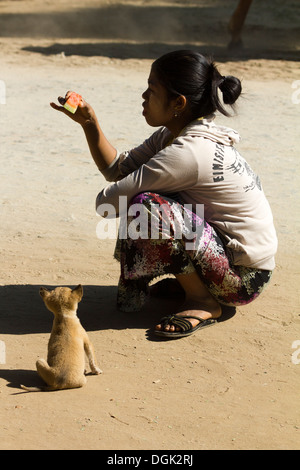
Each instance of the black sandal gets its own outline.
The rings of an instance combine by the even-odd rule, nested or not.
[[[180,327],[183,331],[176,331],[172,332],[160,330],[154,330],[154,333],[159,336],[170,338],[178,338],[188,336],[192,334],[198,330],[212,325],[218,322],[217,320],[212,318],[205,320],[195,316],[189,315],[181,316],[183,315],[169,315],[162,318],[160,322],[163,328],[168,325],[172,325]],[[192,325],[188,318],[199,320],[199,324],[194,327]]]

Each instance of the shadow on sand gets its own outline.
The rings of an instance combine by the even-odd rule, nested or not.
[[[299,30],[292,5],[277,6],[267,9],[254,4],[250,11],[243,32],[245,48],[234,51],[228,51],[227,46],[229,42],[228,23],[236,2],[219,0],[210,6],[208,2],[190,5],[181,4],[175,5],[136,5],[132,4],[104,5],[96,7],[74,7],[64,11],[9,13],[0,13],[0,37],[29,38],[32,44],[25,46],[23,50],[49,55],[63,53],[67,56],[72,55],[87,56],[103,56],[122,59],[132,58],[143,59],[153,59],[169,50],[188,48],[197,48],[201,53],[212,55],[217,60],[229,60],[269,58],[274,59],[297,60],[300,55],[297,45],[299,41]],[[49,39],[53,44],[45,46],[37,44],[40,39]],[[281,22],[283,18],[290,21],[288,27]]]
[[[116,305],[117,286],[104,286],[86,285],[84,289],[84,296],[78,307],[78,316],[84,328],[88,331],[93,331],[111,329],[121,330],[130,328],[147,330],[157,323],[162,316],[173,312],[178,306],[178,302],[174,300],[151,299],[140,312],[130,313],[119,312]],[[8,285],[0,287],[0,334],[21,335],[43,333],[51,333],[53,315],[46,308],[39,294],[39,285]],[[235,313],[235,309],[225,307],[220,321],[229,320]],[[43,286],[52,289],[57,286]]]

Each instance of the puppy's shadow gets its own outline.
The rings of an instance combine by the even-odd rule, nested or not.
[[[23,393],[27,393],[27,391],[22,390],[20,387],[21,384],[27,385],[29,384],[33,387],[40,387],[46,385],[39,376],[36,370],[14,369],[16,370],[6,369],[0,369],[0,378],[7,382],[6,386],[12,388],[20,390],[15,394]]]

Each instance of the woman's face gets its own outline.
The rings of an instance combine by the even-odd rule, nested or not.
[[[168,96],[167,90],[159,82],[153,69],[151,70],[148,81],[148,87],[146,91],[141,95],[144,100],[143,105],[143,115],[149,125],[155,127],[164,126],[168,128],[170,123],[174,120],[174,100],[170,100]]]

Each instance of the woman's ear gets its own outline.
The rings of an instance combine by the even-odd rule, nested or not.
[[[175,112],[177,113],[181,113],[185,111],[187,104],[187,100],[185,96],[183,95],[179,95],[181,96],[176,97],[175,104]]]

